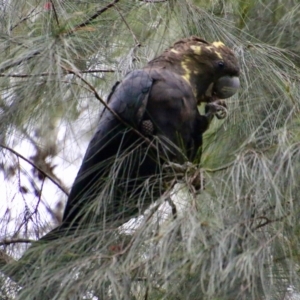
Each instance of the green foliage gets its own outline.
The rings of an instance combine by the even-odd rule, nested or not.
[[[4,274],[1,280],[3,299],[235,299],[284,299],[289,287],[299,291],[300,237],[299,217],[300,169],[300,93],[299,22],[300,6],[297,0],[279,1],[275,0],[249,1],[224,0],[114,1],[38,1],[8,0],[0,4],[0,160],[1,179],[8,188],[1,197],[7,204],[1,211],[1,247],[0,266],[5,275],[9,275],[23,288],[19,290]],[[64,237],[48,244],[37,244],[29,249],[19,262],[7,262],[5,253],[18,258],[27,246],[20,239],[38,238],[59,222],[66,197],[63,191],[73,182],[67,176],[75,171],[69,167],[79,165],[86,145],[97,123],[102,107],[101,98],[105,99],[114,83],[130,70],[140,67],[176,40],[191,35],[198,35],[209,41],[220,40],[235,50],[240,62],[241,72],[241,90],[227,102],[229,115],[225,121],[215,120],[205,137],[201,165],[193,168],[177,170],[178,185],[168,189],[177,208],[177,218],[173,220],[169,205],[160,200],[161,210],[154,205],[144,217],[127,224],[124,229],[109,228],[100,231],[98,224],[93,224],[72,237]],[[194,190],[192,178],[200,173],[204,176],[205,190]],[[13,149],[32,161],[29,166]],[[59,185],[51,183],[49,176]]]

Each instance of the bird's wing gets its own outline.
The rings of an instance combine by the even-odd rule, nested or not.
[[[82,209],[84,205],[98,195],[101,183],[107,176],[112,164],[112,160],[130,143],[130,137],[124,135],[131,130],[120,119],[135,128],[138,128],[144,114],[153,81],[146,71],[142,70],[135,70],[127,75],[113,90],[109,98],[109,109],[105,108],[103,113],[97,130],[88,147],[82,164],[75,180],[68,199],[63,218],[63,226],[69,226],[78,218],[82,218]],[[120,118],[119,120],[111,111],[114,111]]]
[[[136,70],[126,75],[123,81],[113,88],[113,92],[109,95],[108,101],[110,109],[117,113],[123,120],[131,125],[136,126],[140,122],[145,111],[150,90],[152,86],[153,80],[145,70]]]

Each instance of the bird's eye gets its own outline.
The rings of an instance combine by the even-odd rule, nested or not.
[[[218,67],[222,69],[224,66],[224,62],[223,61],[219,61],[218,63]]]

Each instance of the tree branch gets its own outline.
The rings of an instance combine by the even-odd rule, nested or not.
[[[264,221],[253,228],[253,230],[256,230],[260,228],[270,224],[272,223],[279,222],[285,219],[288,215],[285,215],[285,216],[274,219],[270,219],[265,216],[260,216],[253,219],[254,220],[261,220]]]
[[[46,73],[34,74],[8,74],[0,73],[0,77],[4,77],[19,78],[37,77],[42,76],[54,76],[59,74],[57,73],[52,73],[44,72]],[[90,69],[92,70],[87,70],[79,71],[77,72],[82,74],[91,73],[112,73],[116,72],[115,70],[111,69],[106,69],[108,70],[102,69]],[[72,72],[67,72],[63,75],[74,74],[73,72]]]
[[[11,31],[18,26],[23,22],[29,19],[30,18],[35,16],[39,14],[40,13],[42,12],[40,11],[38,11],[35,15],[31,16],[31,14],[35,12],[35,10],[39,7],[37,6],[35,7],[29,12],[27,16],[22,18],[19,22],[14,25],[10,26],[9,30]]]
[[[236,161],[233,161],[217,168],[213,169],[208,168],[204,168],[204,171],[210,173],[208,172],[213,173],[225,170],[233,166],[235,162]]]
[[[53,183],[64,193],[68,196],[68,192],[56,181],[44,171],[43,170],[28,159],[22,155],[11,148],[2,144],[0,144],[0,147],[9,151],[18,157],[25,161],[29,164],[36,169],[46,177]]]
[[[69,31],[65,34],[67,35],[71,34],[75,31],[90,24],[92,21],[98,17],[107,10],[112,7],[121,0],[114,0],[114,1],[110,3],[103,8],[100,9],[96,11],[96,13],[90,17],[85,21],[75,26]]]
[[[134,46],[136,47],[140,47],[141,45],[141,44],[132,30],[126,20],[117,6],[115,6],[116,9],[123,21],[133,37],[134,40],[136,45]]]
[[[59,26],[59,22],[58,17],[55,6],[53,2],[53,0],[50,0],[54,14],[57,25]]]
[[[21,243],[31,243],[36,242],[36,240],[26,239],[20,238],[18,239],[14,239],[8,240],[10,239],[5,239],[1,241],[0,242],[0,246],[7,246],[12,244]]]
[[[17,60],[7,64],[7,65],[1,68],[0,69],[0,73],[1,73],[13,67],[17,66],[26,61],[28,61],[34,57],[40,54],[42,52],[38,51],[35,51],[33,52],[27,56],[23,58],[21,58]]]
[[[168,0],[140,0],[141,2],[150,3],[159,3],[168,2]]]

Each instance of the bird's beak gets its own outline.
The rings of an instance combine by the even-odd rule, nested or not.
[[[226,75],[218,79],[214,85],[212,91],[212,96],[214,96],[220,99],[224,99],[228,98],[232,96],[236,93],[240,86],[240,82],[239,77],[235,76],[230,76]]]

